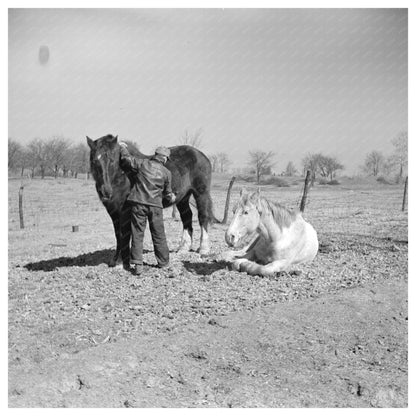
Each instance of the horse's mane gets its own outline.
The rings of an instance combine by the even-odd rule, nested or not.
[[[270,213],[278,226],[282,229],[284,227],[289,227],[296,219],[298,215],[299,211],[297,210],[291,210],[278,203],[270,201],[263,197],[258,196],[255,194],[247,195],[243,198],[243,204],[249,202],[254,203],[261,216],[265,214]],[[252,197],[256,195],[255,199]]]
[[[120,139],[127,144],[128,148],[129,151],[131,155],[143,158],[148,158],[152,156],[150,156],[144,155],[139,149],[136,143],[130,140],[126,139]],[[98,140],[102,148],[113,148],[116,144],[115,139],[117,138],[111,134],[106,134],[108,135],[102,137]]]
[[[101,137],[102,141],[106,142],[107,145],[109,143],[112,142],[115,138],[116,137],[111,134],[108,134],[105,136]]]

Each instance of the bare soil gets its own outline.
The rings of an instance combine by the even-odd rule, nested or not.
[[[299,266],[295,272],[264,278],[231,271],[220,258],[225,246],[223,224],[211,228],[212,255],[203,259],[195,252],[181,254],[174,252],[182,227],[166,210],[166,227],[171,253],[171,270],[156,270],[149,234],[145,241],[146,272],[139,279],[120,269],[112,269],[107,266],[114,244],[111,222],[95,197],[92,182],[69,181],[32,181],[25,189],[28,224],[24,230],[18,229],[13,203],[18,187],[14,182],[9,188],[9,407],[406,407],[408,394],[407,339],[408,324],[407,287],[407,213],[400,212],[401,189],[384,186],[374,189],[348,185],[348,189],[324,187],[316,188],[307,209],[308,219],[317,229],[321,245],[318,255],[312,264]],[[295,203],[300,190],[264,188],[269,197],[278,196],[281,202]],[[226,183],[213,186],[217,213],[221,213]],[[79,232],[71,232],[73,224],[79,225]],[[45,215],[35,217],[41,208]]]

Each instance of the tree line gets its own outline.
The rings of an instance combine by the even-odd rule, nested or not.
[[[61,175],[65,177],[71,176],[76,178],[79,173],[88,174],[89,170],[89,150],[88,146],[82,143],[76,145],[72,145],[70,140],[62,136],[53,136],[48,139],[36,138],[32,139],[26,146],[11,138],[8,139],[8,166],[9,170],[20,170],[21,176],[24,175],[25,170],[29,170],[31,178],[39,175],[42,179],[49,174],[55,178]]]
[[[48,139],[35,138],[25,146],[10,137],[8,141],[8,168],[15,171],[19,169],[23,177],[25,170],[29,170],[31,177],[38,175],[43,178],[47,175],[69,177],[76,177],[80,173],[89,175],[89,149],[87,145],[82,143],[73,145],[68,138],[61,136],[53,136]],[[385,155],[376,149],[365,155],[363,164],[360,168],[363,173],[372,176],[386,175],[387,176],[394,175],[398,183],[406,174],[408,162],[408,136],[407,131],[401,131],[391,142],[394,149],[393,154]],[[332,182],[340,170],[344,170],[345,166],[335,157],[321,153],[308,153],[303,157],[301,171],[299,172],[294,163],[290,160],[284,169],[279,175],[286,176],[305,175],[306,171],[310,169],[312,176],[312,184],[318,176]],[[276,154],[272,151],[253,150],[248,152],[247,167],[248,172],[255,176],[256,183],[260,183],[264,176],[276,174],[273,170],[275,163]],[[208,155],[214,172],[226,173],[233,164],[227,153],[223,152]],[[203,130],[199,129],[194,132],[186,130],[180,138],[179,143],[193,146],[199,148],[203,148]],[[134,143],[128,142],[134,146],[139,147]]]
[[[361,168],[364,172],[372,176],[387,175],[385,176],[395,175],[396,182],[399,182],[406,174],[408,166],[408,135],[407,131],[401,131],[392,141],[394,149],[393,153],[389,155],[385,155],[380,151],[374,150],[367,154],[365,158],[364,163]]]
[[[397,184],[404,178],[407,171],[408,163],[408,135],[407,131],[401,131],[391,142],[394,149],[390,155],[385,155],[381,152],[377,150],[373,150],[365,155],[364,162],[360,169],[364,174],[376,177],[380,175],[394,176]],[[307,153],[302,160],[303,176],[309,170],[312,175],[312,186],[318,177],[332,182],[335,178],[337,173],[345,169],[345,167],[336,157],[323,154],[324,153]],[[277,155],[271,151],[254,150],[249,152],[248,164],[251,173],[255,175],[256,182],[259,183],[264,175],[270,175],[275,164],[274,159]],[[283,176],[294,176],[299,173],[292,161],[289,161],[285,169],[281,174]]]

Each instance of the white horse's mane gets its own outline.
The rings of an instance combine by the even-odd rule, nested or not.
[[[241,202],[243,206],[249,202],[255,205],[257,209],[261,216],[270,213],[278,226],[282,229],[284,227],[289,227],[296,219],[298,215],[299,211],[297,210],[291,210],[278,203],[270,201],[267,199],[258,195],[258,192],[250,195],[244,195]]]

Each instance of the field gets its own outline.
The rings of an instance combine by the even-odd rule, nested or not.
[[[317,185],[310,191],[304,217],[315,226],[320,242],[320,251],[312,264],[297,267],[295,273],[263,278],[229,270],[221,255],[226,248],[224,240],[225,225],[214,224],[210,232],[212,254],[202,259],[196,252],[175,253],[181,234],[181,223],[173,219],[169,209],[165,211],[166,228],[171,254],[172,269],[167,273],[150,266],[155,263],[149,233],[145,241],[145,260],[149,264],[143,277],[137,278],[124,271],[107,267],[115,242],[111,221],[96,195],[93,181],[61,179],[24,181],[23,201],[25,229],[19,227],[18,203],[19,179],[9,181],[9,407],[407,407],[407,358],[407,278],[408,244],[407,211],[401,212],[403,186],[382,184],[368,180],[341,179],[339,186]],[[293,179],[290,188],[262,186],[262,194],[291,207],[298,206],[302,193],[302,181]],[[216,216],[222,219],[229,177],[214,177],[212,192]],[[238,198],[238,191],[242,183],[236,182],[232,195],[232,205]],[[199,241],[199,227],[195,221],[194,249]],[[71,232],[74,225],[79,225],[79,232]]]

